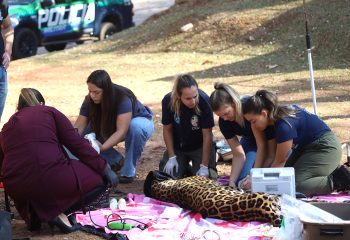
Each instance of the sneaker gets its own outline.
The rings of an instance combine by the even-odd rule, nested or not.
[[[122,184],[126,184],[131,183],[133,182],[135,177],[120,176],[119,179],[119,183]]]
[[[331,175],[333,179],[333,182],[334,190],[341,191],[343,191],[350,190],[350,168],[345,165],[341,165],[336,170],[335,169]]]

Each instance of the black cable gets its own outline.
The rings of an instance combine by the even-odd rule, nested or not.
[[[96,206],[102,201],[100,200],[104,197],[103,193],[99,198],[96,203],[92,205],[88,205],[88,206],[90,210],[88,210],[89,218],[91,222],[93,225],[101,228],[105,228],[106,227],[111,230],[115,230],[110,228],[109,227],[109,223],[117,221],[119,221],[124,224],[125,224],[127,219],[128,220],[134,221],[140,224],[140,225],[136,226],[142,230],[146,229],[148,227],[147,224],[144,223],[138,220],[130,218],[122,218],[119,214],[115,213],[110,214],[107,216],[106,223],[107,223],[106,226],[103,226],[98,224],[94,222],[91,215],[91,211],[99,209],[94,206]],[[115,220],[111,220],[110,219],[111,216],[116,216],[119,218]]]

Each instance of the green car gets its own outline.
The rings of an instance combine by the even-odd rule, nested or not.
[[[134,26],[133,19],[133,5],[131,0],[8,0],[9,6],[9,14],[15,31],[12,58],[17,59],[36,55],[39,46],[43,46],[49,51],[63,50],[69,42],[75,42],[79,44],[89,40],[102,40],[121,30]]]

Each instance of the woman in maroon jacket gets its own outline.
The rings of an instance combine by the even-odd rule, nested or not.
[[[0,134],[0,181],[3,181],[5,189],[14,202],[18,211],[30,230],[36,230],[40,228],[41,222],[47,222],[52,226],[56,226],[66,233],[73,230],[67,218],[67,214],[77,210],[97,198],[106,188],[102,177],[105,176],[111,185],[115,187],[118,181],[117,177],[106,162],[76,131],[69,120],[60,112],[53,107],[45,106],[43,97],[36,89],[26,88],[21,90],[17,111],[4,126]],[[62,144],[81,160],[70,160],[63,149]]]

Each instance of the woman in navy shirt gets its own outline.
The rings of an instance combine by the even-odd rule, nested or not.
[[[122,166],[121,169],[120,183],[128,183],[132,182],[136,174],[136,163],[140,158],[146,142],[150,137],[154,129],[152,117],[152,113],[149,108],[140,103],[131,90],[122,86],[112,83],[110,76],[105,70],[96,70],[90,74],[87,80],[87,84],[89,92],[81,106],[80,113],[74,125],[78,130],[80,134],[89,133],[90,131],[94,132],[102,155],[112,167],[117,165]],[[125,159],[123,164],[123,156],[112,147],[125,140]]]
[[[332,172],[336,169],[340,162],[342,153],[341,146],[337,138],[327,125],[319,118],[296,105],[286,106],[280,106],[276,95],[266,90],[259,90],[243,104],[243,109],[244,117],[250,122],[253,128],[259,131],[265,131],[268,126],[274,126],[274,134],[268,134],[270,141],[275,141],[275,151],[273,152],[272,161],[267,163],[267,166],[274,167],[295,167],[296,189],[297,191],[309,196],[316,195],[328,194],[334,190],[337,186],[337,182],[333,181]]]
[[[189,166],[189,162],[192,161],[192,167],[190,175],[195,174],[215,178],[217,173],[211,170],[209,175],[209,169],[216,169],[215,149],[213,142],[212,128],[214,125],[213,113],[208,102],[208,96],[198,88],[198,84],[192,76],[184,74],[177,77],[174,84],[173,91],[165,95],[162,101],[162,113],[163,135],[165,144],[167,149],[159,165],[159,169],[177,178],[181,178],[185,176]]]
[[[233,187],[237,186],[238,182],[247,176],[256,161],[257,151],[260,152],[259,156],[265,156],[265,147],[261,147],[257,149],[256,141],[249,122],[244,120],[241,108],[241,100],[239,94],[231,87],[227,84],[223,83],[215,83],[214,87],[215,89],[210,98],[210,104],[214,112],[219,118],[219,126],[221,131],[229,145],[232,151],[233,157],[229,185]],[[262,143],[258,146],[263,146],[265,143],[263,133],[256,133],[258,141]],[[243,97],[242,101],[244,101]]]

